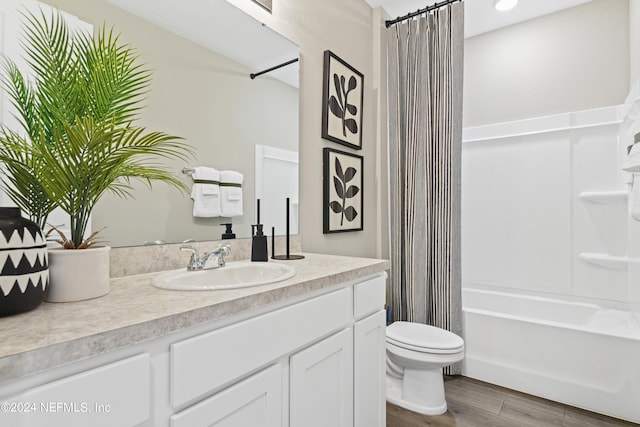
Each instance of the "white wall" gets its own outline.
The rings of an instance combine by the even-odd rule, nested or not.
[[[629,29],[629,0],[594,0],[583,5],[467,39],[465,43],[464,126],[474,126],[621,104],[629,92]],[[634,33],[639,31],[632,25]]]
[[[629,46],[630,48],[630,87],[633,87],[636,81],[640,80],[640,2],[636,1],[629,1],[629,20],[630,42]]]

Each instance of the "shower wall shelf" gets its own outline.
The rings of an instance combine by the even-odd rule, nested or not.
[[[579,254],[579,257],[584,261],[590,264],[610,269],[622,270],[626,269],[629,261],[629,258],[625,256],[614,256],[602,253],[588,253],[584,252]]]
[[[629,194],[629,190],[611,190],[609,191],[587,191],[579,193],[579,198],[587,202],[603,204],[618,201],[622,201],[627,198]]]

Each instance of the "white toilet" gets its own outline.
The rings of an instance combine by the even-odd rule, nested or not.
[[[442,368],[464,359],[464,342],[462,338],[452,332],[429,325],[407,322],[397,321],[386,327],[387,379],[386,397],[388,402],[412,411],[428,415],[437,415],[445,413],[447,409],[444,392]]]

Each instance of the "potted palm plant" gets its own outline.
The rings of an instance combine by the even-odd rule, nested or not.
[[[132,179],[142,180],[151,186],[152,181],[162,181],[182,190],[186,190],[184,185],[161,161],[167,158],[187,159],[191,153],[189,146],[178,137],[159,132],[150,132],[135,124],[144,95],[150,84],[151,72],[140,64],[138,56],[131,46],[119,42],[119,36],[102,26],[94,36],[71,32],[59,11],[48,16],[42,12],[38,15],[25,13],[25,43],[26,59],[30,67],[31,80],[10,60],[4,61],[3,87],[15,107],[22,129],[12,130],[4,126],[0,127],[0,159],[5,165],[4,186],[10,198],[38,224],[44,228],[49,213],[58,206],[69,215],[70,236],[54,228],[61,250],[49,250],[50,282],[48,301],[69,301],[96,297],[108,293],[108,247],[97,248],[96,232],[87,235],[91,212],[102,195],[108,191],[124,197],[130,196]],[[91,272],[101,273],[99,278],[82,277]],[[70,267],[63,266],[68,260]]]

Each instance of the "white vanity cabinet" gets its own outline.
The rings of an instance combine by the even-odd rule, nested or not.
[[[347,328],[293,355],[290,360],[291,407],[290,412],[290,427],[354,426],[359,427],[384,426],[386,422],[385,400],[385,340],[386,312],[383,308],[385,296],[385,278],[381,276],[353,285],[353,323]]]
[[[0,400],[13,403],[26,402],[80,405],[87,403],[91,412],[66,408],[56,414],[24,414],[11,418],[0,412],[0,425],[31,426],[96,426],[195,427],[200,426],[231,427],[380,427],[385,425],[384,377],[385,279],[383,272],[360,279],[327,287],[291,300],[284,300],[268,306],[207,322],[70,364],[6,382],[0,383]]]
[[[235,323],[228,326],[175,343],[171,345],[171,401],[174,408],[197,400],[206,394],[228,385],[252,372],[291,354],[300,349],[346,326],[352,321],[351,298],[351,287],[347,287],[276,310]]]
[[[171,417],[171,427],[228,426],[352,427],[373,427],[385,425],[384,375],[385,277],[381,274],[376,276],[262,315],[175,343],[171,347],[171,399],[174,407],[196,402]],[[198,401],[209,392],[214,392],[213,396]]]

